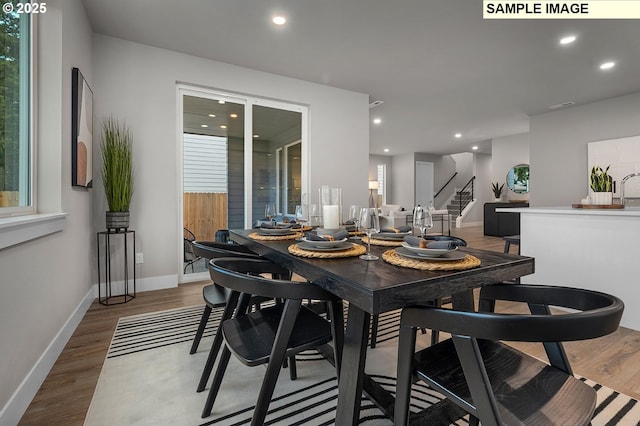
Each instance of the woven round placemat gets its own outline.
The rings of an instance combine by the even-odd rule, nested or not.
[[[297,232],[293,234],[289,235],[272,235],[268,236],[260,235],[255,232],[252,233],[247,236],[252,239],[259,240],[267,241],[290,240],[294,240],[303,237],[304,234],[301,232]]]
[[[466,253],[466,258],[456,261],[430,261],[427,259],[423,260],[406,258],[396,253],[395,249],[385,251],[382,255],[382,259],[387,262],[394,265],[420,270],[437,271],[458,271],[470,269],[479,266],[482,262],[476,257]]]
[[[297,244],[293,244],[288,247],[288,251],[292,254],[297,256],[311,258],[336,258],[353,257],[361,255],[366,253],[366,249],[363,245],[355,244],[349,249],[340,251],[330,252],[321,252],[305,250],[299,248]]]
[[[402,246],[402,244],[403,240],[385,240],[373,238],[371,238],[371,245],[383,246],[390,247],[397,247]],[[367,236],[363,236],[362,241],[366,244],[369,240]]]

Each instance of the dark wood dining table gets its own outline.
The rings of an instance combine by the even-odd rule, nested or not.
[[[374,261],[361,260],[357,257],[326,259],[300,257],[289,253],[288,246],[297,241],[289,240],[268,241],[252,239],[248,236],[255,230],[232,230],[230,234],[232,239],[264,257],[285,267],[348,302],[348,313],[339,383],[336,425],[358,425],[362,390],[392,419],[394,398],[364,373],[369,333],[370,316],[413,305],[428,304],[434,300],[450,296],[456,309],[474,310],[473,289],[521,277],[534,272],[534,258],[463,247],[458,249],[479,258],[482,263],[475,268],[461,271],[427,271],[395,266],[381,259]],[[379,247],[371,245],[371,252],[379,256],[390,247]]]

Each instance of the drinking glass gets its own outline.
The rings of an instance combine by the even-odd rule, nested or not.
[[[275,204],[269,203],[267,203],[265,207],[265,217],[270,220],[269,221],[273,223],[273,219],[277,216],[276,208]]]
[[[414,210],[413,221],[413,226],[420,229],[422,238],[426,237],[425,236],[425,231],[433,227],[432,216],[428,209],[421,206],[417,206]]]
[[[361,208],[359,215],[359,229],[365,232],[368,238],[367,247],[367,253],[360,256],[361,259],[366,260],[376,260],[380,257],[370,254],[370,242],[372,234],[380,231],[380,227],[378,213],[377,208]]]
[[[314,227],[314,228],[319,226],[320,224],[320,217],[319,213],[318,206],[317,204],[310,204],[309,207],[309,216],[310,226]]]
[[[295,219],[296,223],[298,223],[304,226],[304,225],[307,221],[304,210],[302,205],[296,205],[295,208]]]

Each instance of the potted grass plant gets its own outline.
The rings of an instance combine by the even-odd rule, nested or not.
[[[129,210],[133,192],[132,134],[125,124],[112,117],[108,117],[102,124],[103,136],[101,146],[102,168],[101,176],[109,210],[106,214],[106,229],[117,231],[129,229]]]
[[[592,204],[601,205],[607,205],[612,204],[612,178],[608,173],[610,165],[603,169],[599,166],[593,166],[591,170],[590,179],[590,187],[593,192],[592,197]]]
[[[504,183],[500,185],[499,182],[496,182],[492,184],[492,191],[494,195],[494,201],[500,201],[502,193],[504,187]]]

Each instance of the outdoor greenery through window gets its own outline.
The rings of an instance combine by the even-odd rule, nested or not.
[[[31,211],[33,206],[32,199],[32,168],[31,124],[31,50],[30,15],[25,13],[17,14],[15,7],[13,12],[0,12],[0,208],[0,214]],[[13,2],[15,6],[19,2]]]

